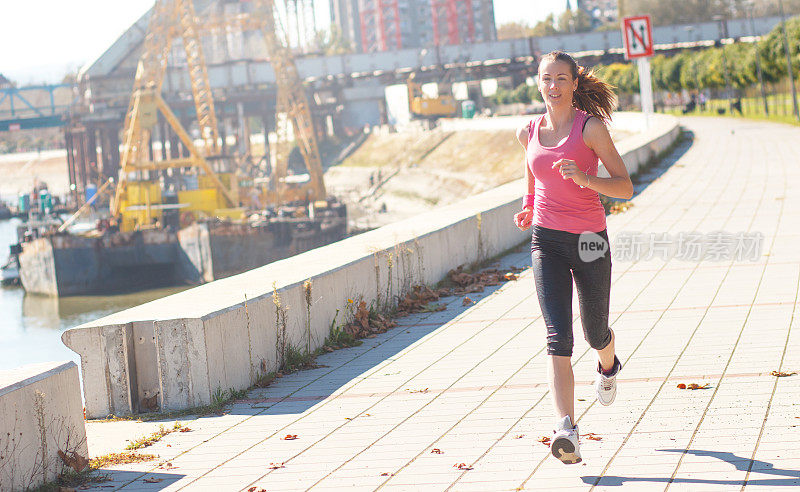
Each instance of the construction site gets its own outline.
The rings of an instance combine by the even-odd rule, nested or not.
[[[490,1],[433,1],[426,18],[436,44],[438,62],[419,70],[352,70],[343,56],[335,70],[308,42],[316,33],[313,2],[298,0],[277,6],[271,1],[163,1],[159,1],[94,62],[80,69],[75,86],[50,89],[50,119],[34,116],[8,125],[12,130],[46,127],[61,109],[66,158],[66,184],[55,169],[48,173],[39,153],[33,171],[47,176],[53,190],[66,191],[63,203],[76,213],[62,223],[27,230],[17,253],[20,281],[27,292],[58,296],[132,290],[185,283],[201,283],[236,274],[398,219],[388,209],[408,215],[440,202],[408,188],[399,203],[382,200],[384,183],[440,146],[453,132],[429,132],[437,118],[461,116],[461,105],[450,94],[450,81],[457,70],[462,79],[477,79],[464,87],[479,100],[482,65],[455,67],[442,61],[442,46],[489,39],[495,35]],[[406,1],[332,3],[332,16],[348,10],[362,31],[356,49],[365,55],[390,49],[419,48],[410,40],[419,40],[418,33],[403,31],[402,26],[417,25],[414,19],[399,16],[423,7]],[[356,151],[367,140],[380,142],[397,123],[404,123],[409,154],[386,159],[378,152]],[[499,184],[496,179],[473,179],[451,173],[440,180],[457,182],[452,199]],[[383,88],[393,83],[407,89],[406,120],[399,122],[387,106]],[[37,176],[29,206],[43,213]],[[325,168],[344,163],[329,178],[337,194],[325,189]],[[348,157],[372,160],[367,175],[363,165],[347,166]],[[532,69],[519,61],[514,77],[526,77]],[[421,89],[426,82],[443,92],[430,96]],[[29,100],[42,99],[42,87],[26,94]],[[348,222],[347,206],[337,193],[355,210]],[[506,148],[513,148],[513,139],[505,132]]]
[[[63,137],[64,149],[3,156],[0,165],[10,178],[0,184],[0,194],[20,194],[18,208],[29,219],[11,253],[26,292],[58,296],[144,289],[167,285],[203,283],[242,272],[478,193],[522,176],[522,155],[512,133],[519,120],[497,125],[487,97],[501,84],[512,88],[532,81],[541,54],[564,48],[586,65],[622,59],[619,34],[602,31],[497,41],[491,0],[335,0],[329,3],[331,19],[340,32],[339,45],[321,42],[314,1],[159,0],[70,82],[48,86],[15,87],[5,83],[0,101],[0,133],[56,129]],[[702,44],[715,37],[715,23],[697,24],[698,36],[678,25],[656,28],[662,54]],[[748,23],[729,22],[732,38],[751,32]],[[754,29],[766,32],[775,21],[764,17]],[[75,212],[71,217],[43,217],[53,210]]]

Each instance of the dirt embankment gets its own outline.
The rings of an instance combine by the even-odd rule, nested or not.
[[[412,216],[437,206],[451,203],[523,176],[523,149],[516,140],[513,130],[426,131],[415,129],[396,133],[378,132],[371,134],[361,146],[338,166],[328,169],[325,178],[329,190],[346,198],[354,225],[359,228],[373,228]]]
[[[516,139],[515,129],[531,117],[495,118],[454,121],[455,130],[409,128],[393,133],[385,130],[372,133],[361,146],[340,164],[327,170],[325,177],[329,190],[343,197],[348,204],[352,225],[359,229],[373,228],[415,215],[441,205],[449,204],[524,176],[524,149]],[[630,134],[614,131],[612,136],[617,142]]]

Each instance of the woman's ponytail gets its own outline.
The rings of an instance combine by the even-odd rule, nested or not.
[[[578,85],[576,90],[573,95],[573,105],[577,108],[582,110],[604,121],[610,121],[612,113],[616,105],[617,101],[613,86],[604,82],[595,76],[593,71],[588,70],[586,67],[578,66]]]

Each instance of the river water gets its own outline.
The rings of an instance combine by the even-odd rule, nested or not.
[[[26,294],[22,287],[0,287],[0,370],[11,369],[22,365],[42,362],[72,360],[79,364],[79,357],[61,342],[61,333],[65,330],[110,314],[184,290],[189,287],[181,286],[110,296],[82,296],[58,298]],[[8,246],[16,241],[16,228],[19,223],[17,219],[0,221],[0,261],[4,264],[8,251]]]

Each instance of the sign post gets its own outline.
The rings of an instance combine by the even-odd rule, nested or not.
[[[651,72],[649,59],[654,53],[654,44],[652,34],[652,25],[649,15],[624,18],[622,24],[622,35],[625,48],[625,56],[627,60],[636,59],[638,68],[642,111],[645,117],[645,126],[649,129],[651,117],[654,111]]]

